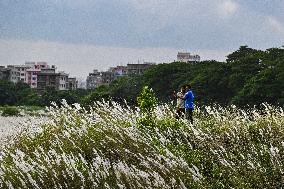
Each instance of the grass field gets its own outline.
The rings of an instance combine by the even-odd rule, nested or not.
[[[284,155],[284,114],[283,109],[264,105],[261,112],[255,109],[244,111],[232,106],[224,108],[218,106],[201,109],[197,108],[194,113],[195,121],[193,126],[183,119],[176,120],[172,109],[166,105],[158,105],[150,116],[146,116],[140,112],[139,108],[132,108],[126,105],[120,105],[113,102],[97,102],[88,110],[83,109],[77,104],[70,106],[65,103],[60,107],[54,106],[47,111],[51,121],[44,123],[41,129],[36,132],[24,132],[15,138],[12,145],[7,146],[1,151],[0,166],[0,188],[231,188],[280,188],[284,183]]]

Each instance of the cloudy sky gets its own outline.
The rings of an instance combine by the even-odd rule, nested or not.
[[[242,45],[247,45],[254,48],[264,49],[272,47],[279,47],[284,45],[284,0],[279,0],[0,0],[0,65],[13,64],[22,64],[26,61],[46,61],[50,64],[55,64],[60,70],[64,70],[74,76],[85,78],[92,69],[107,70],[109,66],[125,65],[129,62],[134,64],[138,61],[167,62],[175,60],[178,51],[189,51],[195,54],[199,54],[203,60],[208,59],[225,60],[228,53],[237,49]]]

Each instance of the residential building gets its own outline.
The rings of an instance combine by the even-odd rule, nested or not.
[[[126,76],[127,74],[127,66],[119,66],[115,67],[111,67],[108,71],[113,72],[111,73],[115,73],[114,74],[115,79],[122,76]]]
[[[26,71],[26,80],[25,82],[32,88],[37,88],[37,77],[39,73],[43,71],[52,72],[54,71],[55,73],[55,66],[51,66],[51,67],[45,62],[26,62],[25,65],[30,68],[27,68]]]
[[[114,82],[115,77],[115,73],[114,73],[110,71],[105,71],[107,72],[101,72],[102,76],[101,75],[102,80],[102,84],[104,84],[109,85],[113,80]]]
[[[39,72],[37,76],[37,90],[39,91],[43,91],[47,89],[48,88],[54,88],[55,90],[59,90],[59,73],[47,72]]]
[[[89,73],[89,76],[87,76],[86,84],[86,88],[89,89],[94,89],[100,86],[101,84],[102,86],[102,76],[101,72],[97,72],[99,71],[95,69],[94,71],[93,69],[93,73]]]
[[[143,74],[145,70],[146,70],[152,66],[156,64],[155,63],[151,63],[145,62],[141,64],[127,64],[127,75],[139,74]]]
[[[68,78],[68,74],[67,74],[63,72],[55,73],[56,72],[52,69],[43,69],[41,73],[40,71],[37,76],[37,87],[38,91],[43,91],[47,89],[48,88],[53,88],[56,90],[76,90],[77,88],[77,83],[76,78]]]
[[[28,68],[26,71],[26,83],[32,88],[37,88],[37,77],[38,73],[42,72],[40,71],[42,70],[37,67],[31,67],[33,68]]]
[[[199,62],[200,60],[200,56],[198,55],[192,55],[188,52],[178,52],[177,57],[177,61],[180,62]]]
[[[63,72],[59,72],[59,85],[58,90],[68,90],[68,74],[67,74]]]
[[[20,72],[15,66],[9,65],[7,67],[10,71],[9,78],[8,80],[14,83],[16,83],[20,81]]]
[[[46,62],[25,62],[25,64],[23,65],[8,65],[7,68],[11,69],[11,75],[9,80],[15,83],[20,81],[24,82],[28,84],[33,88],[36,88],[36,73],[43,69],[49,68],[49,67]],[[54,65],[53,67],[55,68]]]
[[[55,71],[56,71],[54,66],[50,67],[52,68],[45,68],[41,69],[41,72],[39,73],[55,73]]]
[[[4,66],[0,66],[0,80],[8,80],[6,81],[10,80],[11,70],[10,68],[5,68]]]
[[[14,80],[14,82],[19,82],[17,81],[26,82],[26,70],[30,68],[30,66],[26,65],[8,65],[7,67],[12,69],[15,72],[17,72],[16,77],[17,77],[16,81],[14,77],[13,79],[13,75],[12,77],[12,80]]]
[[[68,78],[68,90],[76,90],[78,86],[78,80],[77,82],[76,78]]]

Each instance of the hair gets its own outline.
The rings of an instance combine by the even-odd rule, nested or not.
[[[187,88],[191,89],[191,85],[189,84],[187,84],[186,87],[189,87]]]

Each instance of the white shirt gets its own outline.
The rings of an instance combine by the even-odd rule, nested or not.
[[[184,95],[181,91],[177,93],[177,107],[180,108],[185,108],[185,103],[183,97]]]

